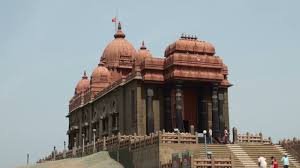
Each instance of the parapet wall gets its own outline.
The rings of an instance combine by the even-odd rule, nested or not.
[[[298,160],[300,160],[300,139],[294,138],[292,139],[286,139],[279,141],[280,146],[281,145],[291,154]]]
[[[126,167],[158,167],[161,165],[170,163],[172,154],[177,153],[181,153],[185,151],[188,151],[192,153],[203,153],[204,149],[204,145],[198,143],[198,133],[179,133],[159,131],[160,132],[153,133],[149,135],[142,136],[132,135],[123,135],[119,134],[116,136],[106,137],[91,144],[84,145],[83,147],[76,147],[76,143],[73,149],[69,151],[65,150],[61,152],[53,151],[52,154],[43,159],[38,162],[40,162],[70,158],[80,157],[92,154],[101,151],[109,151],[110,156],[117,161],[121,163]],[[265,140],[264,140],[261,134],[258,136],[254,136],[251,134],[247,134],[246,139],[239,135],[236,139],[239,139],[238,143],[244,143],[248,142],[253,143],[271,143]],[[231,157],[228,152],[226,145],[219,144],[218,149],[222,149],[220,153],[223,155],[219,157],[215,151],[214,156],[227,159],[228,160],[223,162],[231,162]],[[199,155],[198,158],[192,158],[193,160],[203,157]]]

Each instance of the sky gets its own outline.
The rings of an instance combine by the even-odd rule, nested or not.
[[[300,137],[299,111],[300,79],[300,29],[299,12],[300,1],[294,0],[286,1],[262,0],[253,0],[249,1],[239,0],[218,1],[214,0],[206,1],[198,0],[182,1],[166,0],[136,1],[62,0],[0,0],[0,132],[0,168],[7,168],[26,163],[26,154],[30,153],[30,161],[34,162],[50,153],[54,145],[59,149],[63,149],[63,142],[68,140],[66,134],[68,123],[66,116],[68,112],[68,102],[73,95],[75,86],[85,69],[89,75],[96,66],[106,45],[113,39],[114,25],[111,21],[117,12],[127,39],[138,49],[143,41],[156,57],[162,57],[166,47],[179,38],[182,33],[197,35],[199,39],[211,42],[216,48],[216,52],[229,67],[229,80],[233,85],[229,90],[230,127],[238,127],[239,132],[244,133],[248,131],[254,133],[262,132],[266,137],[271,136],[275,141],[284,138]]]

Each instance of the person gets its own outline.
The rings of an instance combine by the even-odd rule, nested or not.
[[[272,156],[271,159],[271,164],[270,168],[278,168],[278,163],[275,157]]]
[[[272,155],[271,157],[271,161],[270,168],[273,168],[274,157]]]
[[[289,166],[289,160],[287,154],[286,154],[281,158],[281,162],[283,162],[284,168],[288,168]]]
[[[228,127],[225,127],[224,132],[224,144],[227,144],[228,142],[228,133],[229,135],[227,128]]]
[[[213,129],[209,128],[208,135],[208,144],[212,144],[212,130]]]
[[[267,164],[266,160],[263,156],[259,156],[258,159],[258,164],[259,168],[267,168]]]
[[[276,159],[277,158],[274,158],[273,163],[273,168],[278,168],[278,163]]]

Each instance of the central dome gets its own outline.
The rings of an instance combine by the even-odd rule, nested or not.
[[[129,63],[131,64],[134,57],[136,53],[136,51],[132,44],[125,39],[125,35],[122,31],[120,22],[119,21],[118,27],[118,31],[117,31],[114,36],[116,38],[108,44],[104,50],[104,51],[101,58],[101,62],[103,62],[107,68],[114,68],[119,67],[120,63],[123,62]]]
[[[213,45],[211,43],[204,41],[197,40],[197,37],[182,35],[181,38],[168,46],[165,51],[165,57],[167,57],[172,54],[175,53],[189,53],[193,54],[204,55],[213,56],[215,53],[215,49]]]

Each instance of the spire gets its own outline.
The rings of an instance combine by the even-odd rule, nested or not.
[[[116,38],[125,38],[125,35],[122,31],[121,23],[119,21],[118,25],[118,29],[114,36]]]
[[[82,79],[87,79],[88,78],[85,70],[84,71],[84,75],[83,73]]]
[[[123,29],[121,28],[121,24],[122,23],[118,22],[118,30],[119,30]]]
[[[142,41],[142,47],[141,45],[140,49],[143,50],[147,49],[144,43],[144,41]]]

